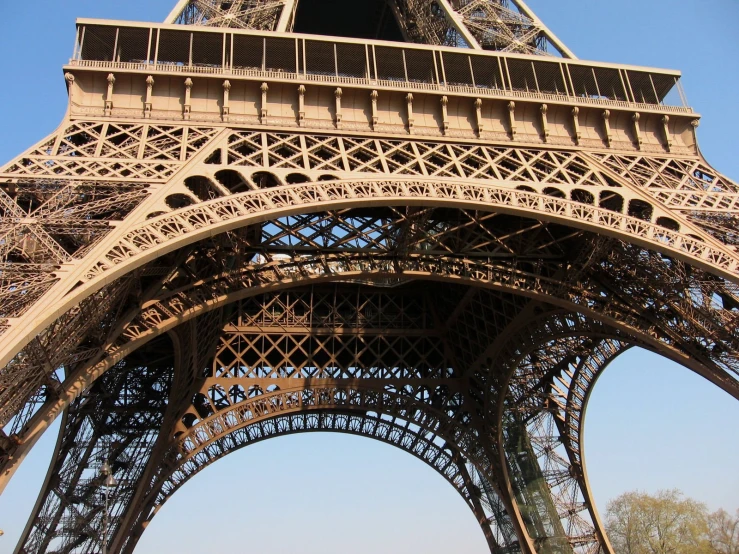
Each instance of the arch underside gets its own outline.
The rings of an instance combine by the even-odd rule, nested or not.
[[[271,436],[307,430],[333,430],[351,432],[385,441],[412,453],[439,471],[462,494],[483,528],[492,552],[518,552],[520,547],[504,494],[504,470],[496,458],[495,432],[482,421],[482,373],[493,369],[474,362],[489,353],[492,341],[511,325],[545,352],[552,341],[587,339],[587,345],[618,344],[605,338],[619,333],[588,319],[559,310],[530,307],[523,326],[514,323],[529,302],[519,297],[472,288],[444,285],[377,287],[344,283],[299,288],[247,298],[177,327],[170,335],[175,346],[156,368],[136,366],[136,359],[151,358],[150,349],[162,349],[163,335],[108,372],[68,410],[67,418],[88,417],[87,434],[67,422],[53,474],[62,478],[47,489],[21,552],[43,551],[51,545],[59,552],[86,552],[99,548],[98,535],[86,536],[85,529],[95,529],[101,513],[95,469],[109,451],[122,485],[116,491],[115,531],[109,540],[112,548],[130,553],[149,519],[181,485],[204,467],[236,449]],[[561,430],[547,435],[540,430],[530,434],[528,450],[537,454],[525,470],[509,463],[518,504],[538,552],[597,552],[601,549],[582,493],[581,462],[577,436],[557,451],[541,445],[559,441]],[[100,406],[91,414],[87,401],[101,401],[100,389],[115,390],[115,375],[136,375],[136,371],[153,372],[169,383],[158,391],[170,390],[168,408],[160,402],[156,417],[150,417],[137,429],[149,442],[122,441],[117,426],[100,425],[109,412]],[[147,398],[145,380],[131,380],[143,384],[138,397],[125,388],[125,398],[138,418]],[[555,350],[539,383],[567,373]],[[88,480],[75,473],[83,450],[94,477]],[[527,408],[526,419],[543,411],[529,396],[515,405]],[[553,500],[530,502],[533,487],[556,493]],[[512,366],[521,354],[518,335],[515,353],[496,349]],[[127,465],[132,449],[141,452],[146,463]],[[589,362],[593,377],[603,364]],[[593,352],[582,349],[581,357],[591,359]]]
[[[165,195],[138,185],[96,185],[36,180],[20,193],[5,185],[0,196],[5,214],[29,203],[34,215],[8,249],[3,273],[5,333],[50,297],[55,316],[3,369],[2,464],[10,472],[53,418],[67,409],[54,463],[19,551],[89,552],[100,547],[90,530],[100,528],[99,481],[79,460],[99,465],[103,451],[112,454],[121,483],[109,544],[115,551],[131,551],[150,517],[177,488],[206,465],[259,437],[315,428],[354,432],[392,443],[422,458],[455,485],[474,512],[493,552],[611,552],[587,485],[581,433],[587,398],[598,375],[614,356],[631,345],[641,345],[686,365],[739,399],[736,270],[730,240],[719,244],[727,221],[714,222],[706,212],[669,211],[695,192],[638,191],[647,166],[637,157],[570,153],[547,157],[515,148],[497,153],[498,174],[468,178],[474,162],[447,144],[429,155],[420,142],[379,153],[385,170],[397,163],[397,175],[382,179],[349,178],[351,164],[367,155],[368,145],[343,150],[344,171],[313,168],[309,153],[289,150],[300,142],[282,138],[274,143],[282,156],[310,160],[302,173],[291,165],[270,172],[250,162],[247,133],[221,132],[220,163],[209,149],[185,154],[203,158],[198,173],[181,171]],[[78,227],[62,237],[56,209],[79,215]],[[463,176],[429,174],[430,160],[456,167]],[[567,177],[555,187],[534,180],[544,170]],[[76,259],[85,260],[71,280],[59,268]],[[123,403],[133,418],[122,423],[108,420]],[[492,165],[492,149],[469,150]],[[427,157],[417,163],[402,157],[412,151]],[[111,233],[108,221],[123,222],[121,230]],[[138,385],[119,376],[141,374]],[[145,388],[159,382],[157,399]],[[319,147],[324,162],[332,144]],[[670,179],[679,173],[672,159]]]
[[[187,350],[198,344],[197,364],[180,352],[191,372],[187,378],[181,370],[168,415],[171,434],[149,436],[141,460],[120,505],[118,534],[110,538],[112,548],[132,550],[146,520],[168,497],[145,489],[150,486],[175,489],[199,468],[250,440],[220,423],[224,436],[212,446],[219,452],[178,462],[168,442],[239,398],[270,393],[275,383],[322,382],[332,388],[358,379],[415,392],[418,380],[424,381],[429,395],[441,385],[458,387],[469,406],[466,425],[474,420],[483,444],[469,450],[454,444],[475,442],[452,433],[452,443],[469,466],[464,495],[482,525],[493,552],[517,551],[520,534],[510,517],[517,517],[537,552],[607,552],[603,534],[589,494],[580,441],[583,402],[601,367],[626,344],[642,344],[684,362],[691,323],[673,315],[686,301],[666,286],[684,287],[699,272],[669,259],[623,243],[554,224],[502,214],[439,208],[391,207],[340,210],[280,218],[265,224],[238,229],[175,251],[141,271],[136,285],[129,276],[111,284],[112,290],[138,290],[139,304],[116,320],[119,335],[110,338],[109,359],[89,361],[78,369],[108,375],[100,368],[115,362],[168,332],[181,335],[184,320],[206,328],[180,340]],[[99,506],[91,506],[91,518],[71,517],[65,499],[49,483],[21,552],[35,552],[34,541],[61,540],[72,553],[95,547],[94,539],[74,545],[84,533],[76,522],[100,518]],[[663,284],[659,294],[673,316],[656,325],[627,302],[596,302],[636,260]],[[255,368],[234,391],[236,375],[227,376],[219,398],[204,384],[203,369],[221,335],[239,334],[245,309],[254,311],[247,327],[249,360],[243,358],[241,368]],[[350,322],[353,333],[363,330],[363,349],[376,350],[372,361],[331,361],[337,369],[318,371],[317,357],[336,351],[336,330]],[[702,356],[703,363],[692,367],[726,388],[728,372],[702,350],[693,349],[692,357]],[[422,298],[436,300],[436,313],[413,314],[408,288],[423,291]],[[435,352],[446,364],[421,359],[426,372],[397,373],[421,352]],[[356,303],[362,294],[384,298],[384,302],[363,299],[371,309],[363,315],[359,307],[338,322],[342,305]],[[655,304],[654,290],[632,281],[631,297]],[[401,354],[385,343],[395,332],[407,341]],[[76,491],[84,480],[71,467],[68,487]],[[73,457],[61,446],[54,473]],[[182,463],[181,477],[154,477],[164,469],[176,474],[174,463]],[[570,284],[559,276],[565,267],[578,267]],[[309,301],[301,298],[300,283],[313,283]],[[443,353],[430,342],[444,337],[451,353]],[[69,444],[83,444],[73,430],[67,430]],[[367,333],[374,325],[378,342],[367,344]],[[540,352],[533,356],[520,349],[527,344]],[[325,325],[323,343],[313,325]],[[330,287],[321,296],[316,304],[315,288]],[[491,525],[491,507],[496,507],[498,519]],[[279,348],[280,340],[291,340],[291,347]],[[107,441],[102,435],[89,452]],[[234,309],[240,317],[225,324]],[[388,354],[397,358],[388,370]],[[282,352],[273,360],[266,353]]]

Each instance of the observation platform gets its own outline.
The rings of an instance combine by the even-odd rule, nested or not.
[[[79,19],[73,55],[65,70],[72,86],[70,117],[112,117],[196,121],[377,132],[540,143],[585,147],[684,153],[695,153],[694,127],[698,117],[687,104],[678,71],[561,58],[375,40],[165,24]]]

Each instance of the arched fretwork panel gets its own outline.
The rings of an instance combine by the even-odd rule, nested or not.
[[[502,294],[499,327],[476,336],[480,323],[497,318],[473,317],[454,330],[460,337],[480,343],[475,349],[457,348],[457,356],[469,367],[479,366],[484,347],[525,307],[525,296],[569,307],[608,322],[625,333],[638,336],[676,359],[689,352],[695,368],[719,384],[732,374],[734,350],[713,347],[717,344],[731,344],[735,339],[724,322],[733,317],[731,311],[716,303],[712,291],[723,282],[699,277],[703,274],[683,263],[615,240],[610,240],[557,224],[523,219],[514,215],[429,207],[388,207],[370,215],[358,208],[281,217],[265,224],[243,227],[185,247],[153,262],[151,270],[142,272],[135,287],[142,292],[148,283],[144,302],[134,305],[117,329],[120,334],[110,340],[113,356],[86,367],[93,370],[86,378],[101,374],[112,360],[157,335],[200,313],[271,288],[289,288],[301,281],[363,281],[388,288],[409,280],[425,279],[467,282],[515,293]],[[479,369],[471,384],[482,392],[476,398],[484,398],[487,380]],[[629,302],[606,293],[622,287],[620,280],[630,285]],[[640,263],[641,279],[620,279],[624,271],[629,271]],[[633,305],[635,299],[658,317],[648,317]],[[566,531],[576,538],[587,535],[577,525]],[[705,346],[686,341],[684,337],[703,337]],[[655,292],[649,286],[659,279],[663,287]],[[578,269],[562,276],[562,271],[570,265]],[[70,383],[78,383],[79,374],[72,374]],[[701,322],[701,331],[695,332],[695,321]]]
[[[512,444],[525,445],[526,468],[521,468],[520,448],[516,466],[511,468],[515,493],[534,545],[539,549],[572,549],[576,552],[597,552],[607,544],[587,487],[579,440],[583,406],[582,397],[587,395],[600,370],[621,350],[623,341],[616,330],[576,314],[555,312],[533,319],[510,340],[517,353],[523,344],[532,351],[524,350],[512,367],[519,368],[508,385],[517,400],[507,400],[508,412],[524,419],[514,438],[504,443],[503,452],[509,455]],[[274,391],[294,377],[339,378],[347,371],[334,366],[338,359],[299,371],[274,370],[282,365],[303,367],[307,360],[302,353],[292,359],[285,354],[298,345],[326,360],[328,351],[343,351],[343,347],[326,349],[326,344],[309,345],[297,339],[278,347],[282,339],[272,337],[261,346],[272,352],[272,360],[260,353],[249,334],[227,327],[229,337],[218,351],[230,353],[221,359],[217,356],[212,375],[225,379],[222,386],[212,385],[202,401],[196,402],[187,423],[191,426],[179,440],[197,467],[211,459],[201,448],[213,448],[216,453],[228,448],[222,445],[211,445],[213,437],[247,424],[252,417],[269,416],[286,411],[308,409],[322,397],[325,404],[313,405],[314,409],[337,404],[351,406],[352,389],[323,389],[319,395],[312,391],[273,392],[261,400],[260,395]],[[313,316],[309,306],[315,306],[315,314],[327,313],[321,307],[321,300],[309,300],[299,293],[284,292],[271,298],[249,317],[240,316],[240,324],[251,330],[273,326],[293,326],[293,333],[309,322]],[[458,373],[442,371],[402,372],[376,369],[366,373],[353,371],[352,375],[365,379],[394,377],[398,379],[430,377],[439,385]],[[465,306],[470,315],[453,320],[456,326],[467,320],[468,329],[484,326],[483,321],[496,319],[483,311],[485,293],[479,290]],[[408,298],[401,302],[408,310],[396,320],[397,328],[409,329],[411,321],[419,321]],[[485,360],[478,363],[475,378],[482,383],[498,364]],[[380,302],[362,300],[366,310],[361,317],[372,327],[368,314],[380,315]],[[255,408],[229,409],[236,399],[252,397]],[[479,346],[471,348],[472,359],[481,356],[490,345],[482,341]],[[504,324],[496,330],[488,330],[487,341],[496,337],[506,328]],[[354,320],[358,315],[344,314],[331,325]],[[416,393],[439,402],[439,394],[424,393],[422,387]],[[556,427],[559,419],[566,421],[569,431]],[[501,296],[497,296],[499,318],[503,314]],[[476,345],[472,335],[466,334],[467,346]],[[516,426],[507,423],[505,431],[512,435]],[[412,360],[413,355],[400,354],[401,359]],[[519,311],[520,307],[512,310],[508,322]],[[421,347],[434,355],[434,346]],[[561,447],[562,437],[568,439],[567,447]],[[462,421],[470,423],[469,415],[462,415]],[[498,356],[508,355],[505,346]],[[560,412],[550,418],[557,405]],[[434,336],[430,327],[423,332]],[[362,396],[355,391],[354,401]],[[406,384],[406,390],[417,390]],[[548,512],[541,509],[548,504]]]
[[[175,492],[202,469],[240,448],[270,438],[314,431],[326,431],[346,433],[375,439],[397,447],[413,455],[440,473],[459,493],[473,512],[488,542],[491,552],[516,552],[516,537],[505,512],[505,508],[487,479],[454,448],[429,431],[419,430],[413,425],[394,417],[339,411],[314,410],[283,414],[277,413],[264,420],[248,425],[237,430],[231,430],[209,445],[206,451],[177,471],[176,477],[171,477],[164,484],[167,488],[160,493],[150,510],[142,512],[142,520],[123,540],[122,552],[132,552],[146,524]]]
[[[141,274],[147,279],[134,284],[134,289],[148,285],[141,308],[136,306],[125,316],[103,362],[85,364],[67,380],[74,387],[91,367],[93,380],[110,363],[146,340],[203,311],[271,287],[288,287],[301,280],[367,280],[383,286],[414,278],[451,278],[512,291],[586,312],[630,333],[643,334],[643,339],[670,349],[667,353],[679,361],[688,354],[694,369],[729,391],[734,390],[736,329],[730,322],[736,319],[736,308],[725,307],[732,293],[707,275],[670,259],[618,242],[610,242],[532,220],[520,221],[466,211],[454,216],[436,215],[434,209],[390,210],[382,218],[349,211],[280,219],[258,230],[251,227],[214,238],[156,260]],[[353,242],[357,252],[315,256],[316,251],[336,249]],[[263,247],[250,246],[261,233]],[[573,261],[566,253],[574,249],[580,253]],[[611,294],[626,285],[630,288],[621,295]],[[460,250],[460,256],[448,255],[449,250]],[[569,263],[579,271],[569,270],[561,277]],[[80,353],[69,354],[79,364]],[[397,237],[408,237],[399,245]],[[659,281],[660,289],[651,288]],[[53,398],[46,405],[55,406]],[[634,280],[635,271],[642,273]]]
[[[26,540],[70,552],[97,549],[89,530],[101,517],[85,462],[115,422],[133,434],[112,460],[125,485],[116,508],[111,550],[132,549],[138,532],[169,490],[230,448],[235,437],[249,443],[261,425],[303,425],[314,412],[367,430],[388,415],[396,426],[383,433],[411,452],[464,458],[456,465],[467,497],[494,550],[586,552],[609,548],[589,494],[580,438],[587,395],[598,373],[621,348],[637,343],[679,362],[739,399],[738,187],[705,164],[696,142],[697,115],[685,103],[676,72],[518,54],[572,54],[520,0],[354,0],[352,10],[318,10],[316,0],[178,0],[167,25],[81,21],[65,77],[70,108],[57,131],[0,169],[0,489],[52,419],[67,410],[57,455]],[[141,378],[120,368],[166,338],[174,344],[166,363],[134,364]],[[319,37],[337,30],[352,37],[403,39],[416,45]],[[170,375],[168,393],[149,376],[158,369]],[[670,105],[669,92],[681,93],[682,105]]]
[[[388,420],[420,435],[411,442],[427,453],[422,457],[428,464],[439,457],[435,453],[443,443],[445,457],[455,452],[469,461],[470,500],[477,515],[487,512],[483,529],[494,551],[517,540],[490,478],[490,452],[476,442],[465,387],[465,370],[455,362],[458,347],[448,329],[463,316],[470,299],[463,288],[448,288],[442,304],[433,300],[433,289],[413,287],[386,289],[343,284],[289,290],[245,299],[233,306],[235,310],[223,330],[213,363],[201,386],[182,410],[182,416],[171,433],[175,442],[162,463],[160,477],[147,494],[145,506],[135,509],[144,517],[164,501],[190,475],[228,451],[259,438],[242,430],[264,420],[292,413],[327,411],[352,414],[353,430],[376,427],[355,427],[356,420],[373,416],[381,424],[371,436],[387,441]],[[490,309],[496,311],[497,329],[491,326],[490,333],[498,333],[516,312],[506,307],[503,295],[491,295]],[[449,420],[443,426],[452,430],[445,434],[440,431],[439,417]],[[405,438],[402,447],[411,448]]]
[[[74,291],[56,300],[56,313],[71,308],[112,280],[168,252],[221,232],[292,214],[309,213],[326,208],[414,204],[454,208],[469,208],[488,212],[505,213],[558,223],[616,237],[670,255],[723,277],[736,280],[739,262],[736,255],[715,242],[694,238],[688,229],[677,232],[648,221],[611,210],[574,201],[500,185],[464,184],[425,180],[338,181],[307,183],[246,192],[179,209],[137,224],[88,263]],[[4,349],[3,360],[10,361],[19,348],[27,343],[32,335],[41,331],[58,318],[48,315],[24,331],[8,332],[11,346]],[[715,286],[721,286],[720,278]]]
[[[4,288],[0,330],[13,350],[40,333],[18,356],[2,358],[9,362],[2,375],[9,386],[0,390],[6,410],[0,420],[6,422],[20,411],[32,413],[22,405],[56,387],[52,367],[75,364],[84,356],[93,357],[96,349],[87,347],[84,322],[94,320],[86,315],[84,298],[92,298],[104,282],[176,247],[234,225],[246,225],[249,217],[288,210],[312,211],[316,202],[329,206],[355,203],[376,207],[388,196],[402,203],[421,201],[459,206],[471,203],[490,214],[509,211],[545,222],[549,220],[614,236],[682,259],[733,280],[737,263],[730,247],[731,223],[723,211],[737,187],[695,158],[682,160],[579,152],[545,152],[535,149],[468,145],[468,149],[421,141],[381,141],[268,133],[264,142],[259,132],[231,131],[219,133],[211,127],[149,125],[145,134],[142,128],[79,122],[66,126],[34,151],[43,157],[61,141],[59,154],[79,175],[78,158],[98,150],[128,159],[115,143],[125,136],[144,157],[123,172],[134,180],[147,179],[163,183],[186,164],[209,158],[215,145],[228,152],[228,164],[214,165],[210,180],[193,168],[190,179],[205,179],[216,198],[203,204],[183,183],[169,183],[166,195],[156,198],[142,185],[127,183],[123,194],[113,197],[108,185],[48,180],[61,173],[41,174],[45,158],[29,166],[33,154],[8,166],[15,172],[35,179],[0,194],[4,211],[34,223],[7,243],[7,254],[19,259],[4,271],[8,286]],[[228,170],[246,183],[265,158],[276,174],[299,170],[316,177],[319,181],[228,195],[229,189],[218,183],[218,175]],[[725,306],[737,306],[736,286],[726,280],[710,278],[700,279]],[[58,219],[72,212],[78,225],[96,229],[94,234],[57,235]],[[111,225],[125,219],[126,237],[107,251],[102,245]],[[61,284],[60,262],[87,265],[83,272]],[[175,194],[190,196],[191,204],[171,213],[165,199]],[[62,345],[49,325],[81,329]],[[386,166],[394,182],[366,180]],[[17,434],[29,418],[23,414],[7,435]],[[320,181],[327,175],[322,167],[350,181]],[[99,298],[118,298],[108,290],[86,304],[99,305]],[[650,219],[632,207],[649,204]],[[14,328],[26,330],[25,338],[15,336]],[[154,165],[167,174],[152,174]],[[404,175],[414,175],[414,181],[402,180]],[[125,307],[128,298],[123,296],[118,303]],[[37,314],[30,315],[35,298]],[[317,164],[331,151],[332,158]],[[723,326],[732,329],[731,317]]]
[[[449,295],[451,289],[447,289],[446,301],[457,299],[445,306],[445,302],[438,303],[434,314],[426,312],[429,300],[423,300],[424,294],[404,296],[393,289],[392,299],[387,292],[359,295],[344,292],[337,300],[336,292],[308,297],[298,292],[287,292],[268,297],[246,309],[250,316],[246,317],[242,306],[237,324],[245,326],[246,334],[260,332],[263,340],[257,348],[246,336],[236,358],[217,358],[218,363],[213,366],[213,376],[232,380],[219,396],[217,385],[203,389],[202,401],[193,401],[192,408],[185,411],[194,415],[195,419],[183,417],[181,423],[186,427],[194,427],[198,418],[209,417],[207,405],[213,410],[243,396],[263,394],[267,387],[298,377],[327,379],[347,377],[346,370],[357,367],[356,363],[345,360],[341,362],[341,355],[335,354],[328,363],[316,365],[317,360],[329,352],[346,351],[346,347],[328,346],[325,342],[310,346],[307,351],[318,353],[310,365],[307,358],[295,357],[295,347],[304,343],[293,335],[300,329],[310,329],[315,321],[333,330],[362,320],[365,334],[371,328],[381,329],[381,341],[387,341],[387,330],[393,329],[414,335],[412,328],[416,328],[416,340],[433,340],[436,333],[435,321],[440,317],[447,321],[446,330],[451,352],[466,350],[452,345],[462,337],[473,360],[482,357],[486,348],[522,311],[522,306],[504,294],[471,289],[466,294],[463,289]],[[443,385],[444,378],[459,377],[465,374],[441,369],[448,366],[443,362],[430,363],[433,358],[443,359],[441,350],[434,355],[434,347],[430,344],[423,346],[410,346],[408,351],[398,350],[397,343],[390,349],[385,342],[370,360],[372,370],[355,376],[365,379],[381,378],[398,380],[430,377],[436,385]],[[560,325],[543,325],[535,328],[540,337],[553,337],[558,334],[587,331],[598,334],[607,333],[607,329],[592,322],[588,326],[581,316],[567,315],[551,319]],[[494,452],[490,445],[475,448],[467,457],[474,466],[486,468],[487,476],[483,482],[499,487],[500,479],[493,469]],[[380,360],[391,361],[386,354],[393,349],[399,363],[409,363],[414,358],[421,360],[421,365],[411,364],[412,371],[384,370],[379,365]],[[581,523],[561,531],[567,544],[586,545]],[[475,336],[456,327],[480,330],[483,321],[491,322],[496,321],[496,325],[487,329],[482,337],[470,342]],[[475,419],[465,415],[476,402],[473,393],[466,402],[468,409],[457,414],[462,417],[461,421],[469,424]],[[487,370],[483,361],[475,365],[477,373],[469,376],[479,383],[487,380],[482,374]],[[433,403],[432,389],[413,389],[426,400]],[[285,328],[291,328],[291,345],[281,347],[277,344],[285,339]],[[532,433],[531,440],[544,444],[548,435]],[[285,373],[284,368],[297,366],[308,369],[295,374]],[[224,329],[233,336],[245,333],[229,326]],[[241,386],[237,381],[244,378],[250,380],[249,386]],[[486,315],[486,305],[496,305],[496,309]],[[575,498],[570,501],[569,512],[579,501]],[[275,338],[277,329],[284,334],[281,338]],[[138,489],[138,498],[146,497],[143,491]],[[248,365],[243,365],[248,356],[253,356]],[[337,373],[329,367],[344,368]],[[556,472],[548,471],[548,477],[556,476]],[[346,303],[348,298],[361,304]],[[347,390],[342,397],[347,398],[351,396]],[[548,480],[542,485],[552,488]],[[138,514],[138,509],[132,509],[131,514]],[[407,381],[401,391],[410,386]],[[323,311],[322,304],[331,309]],[[556,349],[551,355],[557,357]],[[456,332],[449,332],[453,326]],[[234,386],[241,391],[234,392]],[[587,506],[580,505],[580,511]],[[355,346],[350,351],[357,352]],[[470,444],[470,439],[462,443]],[[246,367],[253,368],[245,372]]]
[[[454,351],[461,347],[447,331],[449,326],[464,319],[467,308],[481,305],[462,289],[448,289],[444,303],[431,302],[431,292],[412,288],[387,290],[344,285],[288,291],[249,299],[235,306],[217,341],[208,338],[220,312],[211,312],[196,320],[191,330],[176,327],[174,385],[160,426],[163,432],[151,437],[145,459],[135,465],[140,474],[116,474],[127,484],[127,496],[121,496],[112,526],[116,534],[111,547],[117,551],[141,531],[151,508],[155,509],[198,468],[218,458],[218,454],[254,439],[244,435],[238,422],[248,425],[286,413],[333,411],[341,415],[352,412],[352,432],[357,420],[376,414],[377,432],[369,436],[391,442],[417,455],[457,482],[465,482],[467,499],[479,520],[494,553],[512,549],[517,539],[502,503],[496,492],[490,451],[476,433],[465,390],[464,369],[456,367]],[[497,326],[488,330],[493,336],[503,328],[515,312],[505,306],[504,295],[479,292],[490,297],[481,302],[496,312]],[[33,521],[41,537],[75,534],[66,521],[41,528],[42,514],[37,514]],[[76,545],[65,545],[67,552],[82,552],[95,545],[93,538]],[[448,458],[460,459],[457,473],[448,475]],[[67,487],[71,491],[87,485],[74,475]],[[215,350],[214,360],[205,367],[202,357]],[[85,444],[72,430],[68,442]],[[104,406],[94,414],[99,418],[107,418]],[[282,392],[303,382],[305,388]],[[209,432],[213,440],[202,442]],[[117,375],[115,368],[104,375]],[[41,497],[52,495],[48,488]]]

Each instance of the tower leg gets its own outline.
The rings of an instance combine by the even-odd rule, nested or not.
[[[104,542],[108,543],[116,528],[116,522],[129,502],[152,450],[163,422],[174,369],[171,343],[163,336],[107,373],[69,407],[64,417],[60,440],[47,480],[29,524],[14,551],[19,554],[33,554],[50,551],[61,552],[83,549],[94,551],[102,550]],[[106,541],[102,535],[106,498],[101,467],[106,458],[119,485],[108,492],[114,500],[110,514],[111,530]]]

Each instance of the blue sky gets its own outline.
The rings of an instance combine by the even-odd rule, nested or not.
[[[485,543],[472,515],[451,487],[423,463],[389,446],[354,436],[315,434],[270,440],[243,450],[210,467],[177,493],[155,518],[140,543],[137,553],[235,551],[264,549],[272,553],[399,553],[486,552]],[[598,383],[589,406],[585,439],[590,478],[601,512],[608,500],[629,489],[678,488],[713,508],[739,509],[739,442],[734,426],[739,419],[739,403],[687,370],[646,352],[632,350],[614,362]],[[572,0],[528,0],[529,5],[580,58],[680,69],[690,105],[704,117],[698,132],[703,154],[718,170],[739,180],[737,91],[739,87],[739,36],[734,29],[739,20],[739,4],[734,0],[622,0],[615,2]],[[4,52],[0,105],[3,109],[0,131],[0,164],[24,150],[54,129],[64,113],[66,98],[61,68],[72,52],[75,16],[161,21],[170,10],[175,0],[41,0],[21,2],[6,0],[0,28],[0,52]],[[0,554],[11,552],[34,503],[53,449],[55,431],[45,435],[0,499]]]

